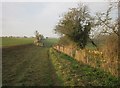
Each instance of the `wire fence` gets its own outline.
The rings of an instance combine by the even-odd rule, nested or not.
[[[53,48],[60,52],[65,53],[63,54],[67,54],[67,55],[72,57],[78,61],[80,61],[84,63],[85,64],[87,64],[95,68],[99,68],[103,70],[112,74],[113,75],[118,77],[118,56],[114,57],[116,56],[110,57],[108,59],[108,57],[107,53],[103,52],[101,52],[97,50],[83,49],[83,50],[81,49],[77,50],[73,48],[69,48],[64,46],[57,46],[59,45],[53,47]]]

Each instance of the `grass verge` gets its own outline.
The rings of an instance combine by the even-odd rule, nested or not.
[[[99,69],[93,68],[89,66],[82,63],[78,62],[72,58],[64,54],[57,51],[52,48],[51,47],[50,51],[49,51],[52,62],[56,70],[56,72],[59,78],[63,81],[63,85],[66,86],[110,86],[115,87],[119,86],[120,82],[119,82],[118,78],[114,77],[111,75]]]

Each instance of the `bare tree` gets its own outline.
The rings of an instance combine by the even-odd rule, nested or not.
[[[109,35],[113,33],[114,33],[118,36],[119,36],[118,31],[118,26],[119,16],[118,18],[114,20],[110,15],[111,15],[112,9],[117,9],[116,6],[117,5],[119,4],[117,3],[113,3],[115,4],[110,4],[110,5],[106,12],[100,13],[101,12],[97,13],[96,12],[95,22],[95,26],[99,27],[100,29],[99,28],[100,32],[99,35],[104,34],[109,34]]]

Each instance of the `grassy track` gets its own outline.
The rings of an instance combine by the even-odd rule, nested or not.
[[[49,43],[49,40],[45,40],[45,46],[43,47],[38,47],[31,44],[32,45],[26,45],[17,47],[5,48],[3,50],[3,57],[2,62],[3,68],[2,66],[3,72],[1,73],[3,73],[2,77],[3,81],[3,87],[4,85],[11,86],[40,86],[57,85],[61,85],[61,81],[59,81],[55,72],[55,70],[50,61],[48,52],[49,48],[52,44],[53,43]]]

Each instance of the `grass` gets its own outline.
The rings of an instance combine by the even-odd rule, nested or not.
[[[57,38],[49,38],[47,39],[45,40],[47,41],[43,41],[46,45],[47,46],[51,47],[51,46],[55,44],[60,40]]]
[[[5,47],[11,46],[22,45],[34,43],[33,42],[34,39],[32,38],[0,38],[1,39],[3,40],[0,42],[0,46]]]
[[[97,69],[93,68],[88,65],[86,65],[80,62],[78,62],[72,58],[68,56],[53,49],[50,49],[51,58],[52,62],[54,65],[57,72],[56,72],[59,77],[62,81],[64,86],[111,86],[115,87],[119,86],[119,82],[120,83],[118,79],[119,78],[114,77],[108,73],[105,72],[99,69]]]
[[[57,43],[58,39],[53,39],[49,38],[44,40],[43,39],[44,47],[38,47],[32,44],[33,40],[29,39],[27,41],[23,42],[17,42],[20,41],[24,41],[24,39],[22,40],[16,39],[16,42],[13,38],[9,40],[7,39],[3,39],[4,42],[3,45],[10,46],[14,46],[13,43],[9,43],[10,40],[12,40],[17,43],[14,45],[17,47],[12,47],[2,48],[2,80],[3,86],[47,86],[112,86],[117,87],[119,84],[119,82],[117,78],[112,76],[109,74],[99,69],[96,69],[78,62],[72,58],[51,48],[50,47],[55,44]],[[17,46],[15,45],[23,45],[21,46]],[[6,41],[6,45],[5,43]]]
[[[0,38],[1,42],[0,40],[0,46],[6,47],[7,46],[12,46],[19,45],[32,44],[34,40],[34,38]],[[47,46],[51,46],[56,43],[57,43],[59,39],[55,38],[47,38],[49,39],[45,39],[45,42],[43,39],[43,41],[46,45]]]
[[[52,64],[50,59],[49,58],[48,49],[49,51],[50,46],[47,45],[55,44],[51,42],[50,43],[48,42],[52,40],[47,39],[47,40],[42,41],[46,44],[45,45],[44,47],[38,47],[32,44],[28,45],[25,45],[17,47],[13,47],[3,48],[2,53],[3,54],[2,57],[2,85],[5,86],[46,86],[61,85],[61,83],[58,78],[55,72],[55,70]]]

